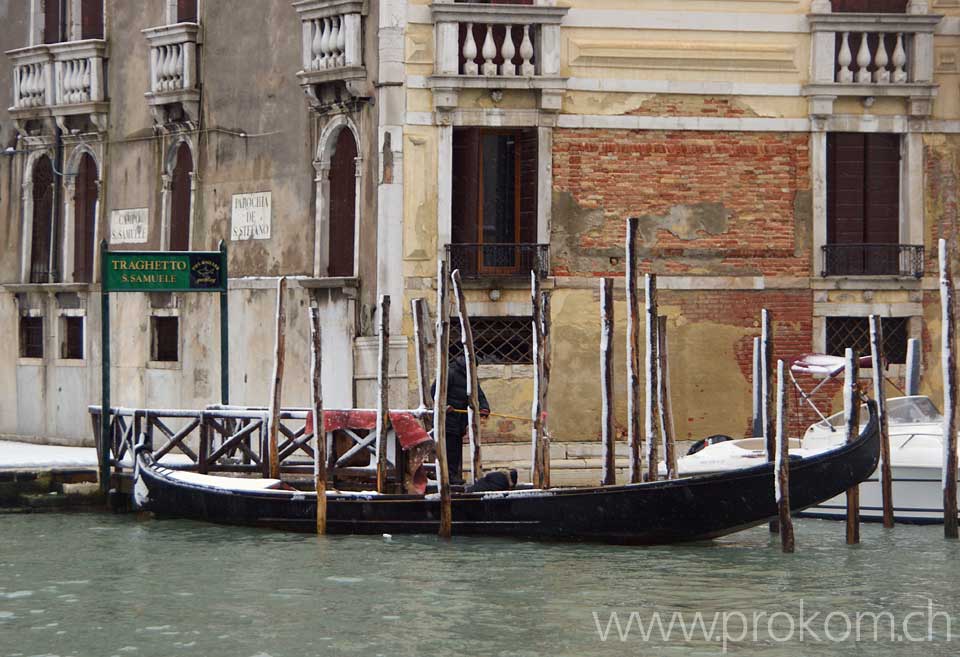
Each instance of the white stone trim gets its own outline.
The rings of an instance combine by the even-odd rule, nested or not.
[[[188,249],[193,249],[193,235],[195,226],[197,174],[198,158],[198,152],[192,136],[178,133],[166,149],[163,168],[161,174],[161,219],[160,250],[169,250],[172,225],[172,178],[176,162],[176,157],[180,144],[186,144],[190,150],[192,165],[192,170],[190,176],[190,205],[188,221]]]
[[[30,152],[24,163],[23,181],[21,185],[21,206],[23,214],[21,241],[21,283],[30,283],[30,270],[32,255],[32,230],[34,217],[33,188],[33,178],[35,165],[41,157],[46,155],[52,163],[54,159],[54,153],[48,149],[40,149]],[[51,239],[51,258],[53,254],[53,245]]]
[[[557,127],[568,128],[622,129],[633,130],[664,130],[782,132],[808,132],[811,128],[811,121],[806,118],[742,118],[675,116],[668,117],[658,116],[596,115],[577,115],[561,114],[557,119]]]
[[[93,269],[90,273],[92,282],[97,280],[100,253],[99,244],[101,227],[102,197],[104,177],[102,171],[102,157],[89,143],[79,143],[72,149],[64,167],[63,188],[62,257],[63,262],[62,281],[68,283],[74,282],[74,247],[76,239],[76,222],[75,209],[76,179],[78,175],[80,160],[85,153],[92,157],[96,168],[96,182],[98,193],[94,211],[94,221],[93,242],[90,247],[94,249],[93,260]],[[102,149],[102,143],[97,146]]]
[[[453,125],[448,125],[439,126],[437,178],[438,183],[437,196],[437,257],[441,260],[445,258],[445,245],[450,243],[452,239],[452,175]]]
[[[813,317],[867,317],[874,314],[883,317],[910,317],[923,315],[923,304],[919,302],[867,303],[833,302],[814,302],[813,307]]]
[[[328,276],[329,256],[329,224],[330,192],[329,175],[336,142],[343,128],[347,128],[352,134],[357,153],[354,163],[355,189],[353,253],[353,277],[357,276],[359,261],[359,245],[362,205],[362,182],[363,152],[360,131],[354,121],[346,115],[337,115],[325,125],[318,139],[314,167],[316,172],[315,183],[316,187],[315,224],[314,277],[324,277]]]

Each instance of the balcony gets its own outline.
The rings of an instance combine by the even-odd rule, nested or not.
[[[861,97],[869,105],[870,99],[878,97],[901,97],[907,100],[906,113],[912,116],[929,116],[938,86],[933,83],[933,65],[934,57],[933,34],[942,16],[923,13],[892,14],[872,13],[815,13],[807,15],[812,34],[810,83],[804,86],[803,94],[810,97],[810,113],[814,115],[830,115],[833,111],[833,102],[840,97]]]
[[[145,95],[156,123],[162,125],[179,122],[197,123],[199,119],[198,47],[201,43],[199,25],[195,23],[179,23],[142,30],[150,48],[150,90]]]
[[[40,45],[6,52],[13,62],[13,106],[8,109],[21,134],[28,134],[30,122],[44,122],[52,118],[66,131],[72,128],[82,129],[87,126],[77,125],[73,121],[88,119],[98,131],[105,131],[108,106],[105,87],[106,41],[98,39]]]
[[[560,24],[568,9],[564,7],[436,2],[430,6],[435,26],[435,74],[428,79],[433,92],[435,109],[442,111],[456,109],[461,88],[480,88],[494,91],[511,90],[534,90],[539,92],[539,109],[559,111],[567,79],[560,76]]]
[[[549,245],[526,243],[499,244],[459,243],[446,245],[446,257],[450,272],[459,269],[463,279],[510,278],[528,279],[531,271],[535,271],[538,278],[543,279],[549,275]]]
[[[885,244],[830,244],[822,246],[822,265],[821,276],[890,276],[922,278],[924,264],[923,260],[924,248],[919,245]]]
[[[334,103],[353,98],[364,98],[372,96],[372,88],[368,81],[363,54],[363,21],[368,12],[367,2],[363,0],[302,0],[293,4],[301,20],[302,44],[302,69],[296,74],[312,106],[319,110]]]

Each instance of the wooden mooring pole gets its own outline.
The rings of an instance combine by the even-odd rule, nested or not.
[[[632,484],[642,482],[641,435],[641,397],[639,376],[641,347],[640,340],[640,305],[638,283],[638,270],[636,248],[639,219],[631,216],[627,221],[626,254],[627,342],[627,432],[629,459],[629,479]]]
[[[946,240],[939,239],[939,266],[942,324],[941,333],[944,400],[944,433],[943,437],[944,457],[942,476],[944,519],[944,534],[946,538],[958,539],[957,475],[958,462],[957,447],[957,384],[955,352],[956,320],[954,306],[954,286],[947,248]]]
[[[534,382],[533,397],[531,409],[532,430],[531,479],[534,488],[544,488],[545,480],[545,466],[544,433],[542,403],[543,399],[541,391],[543,372],[542,307],[539,281],[535,272],[531,271],[531,298],[533,311],[532,324],[533,372]]]
[[[668,357],[667,330],[667,317],[662,315],[658,317],[657,335],[658,339],[658,380],[659,384],[658,397],[658,415],[661,428],[663,453],[667,479],[673,479],[678,477],[678,465],[674,434],[674,422],[670,392],[670,381]]]
[[[287,284],[286,276],[278,279],[277,294],[276,327],[274,366],[269,413],[270,419],[268,441],[269,459],[269,478],[280,478],[278,441],[279,425],[279,417],[281,408],[282,382],[284,370],[285,338],[285,326],[286,322],[285,303]]]
[[[482,476],[481,445],[481,438],[479,416],[480,411],[478,389],[477,361],[471,325],[464,294],[462,288],[460,273],[459,269],[452,272],[451,277],[461,329],[461,342],[463,349],[466,368],[466,376],[468,435],[471,455],[471,481],[474,485]]]
[[[921,363],[920,340],[916,338],[910,338],[907,343],[907,347],[905,387],[905,395],[910,396],[919,395],[921,371]]]
[[[411,306],[414,330],[415,353],[418,382],[419,408],[429,410],[433,405],[433,400],[430,391],[428,356],[426,337],[425,332],[428,319],[425,300],[421,298],[411,300]]]
[[[885,393],[883,383],[883,367],[885,360],[883,347],[884,341],[881,321],[879,315],[871,315],[869,319],[870,331],[872,375],[874,394],[880,421],[881,442],[880,455],[880,479],[882,499],[882,507],[883,527],[892,528],[894,523],[892,492],[892,478],[889,428],[886,407]]]
[[[764,436],[763,423],[763,413],[762,406],[763,402],[762,385],[762,370],[761,337],[753,337],[753,344],[752,385],[753,408],[752,423],[752,436]]]
[[[325,419],[323,408],[322,387],[322,338],[318,308],[312,307],[310,311],[311,343],[311,381],[314,441],[314,476],[317,499],[316,520],[316,529],[318,535],[326,534],[327,501],[326,496],[327,462]]]
[[[772,462],[775,458],[776,444],[773,407],[775,402],[772,393],[773,365],[773,334],[771,313],[766,309],[762,309],[761,318],[761,369],[761,402],[763,436],[768,461]],[[769,529],[771,533],[779,533],[779,522],[775,520],[769,523]]]
[[[647,469],[644,477],[645,481],[656,481],[658,477],[659,456],[658,451],[659,435],[657,407],[657,399],[659,388],[657,377],[658,364],[657,351],[658,342],[656,333],[658,325],[657,294],[656,274],[647,274],[645,278],[645,327],[646,349],[645,372],[646,379],[645,420],[646,444],[646,465]]]
[[[389,295],[380,296],[379,311],[380,315],[377,386],[378,391],[377,402],[376,449],[376,475],[377,491],[382,494],[387,492],[387,455],[389,422],[389,366],[390,352],[389,337],[389,315],[391,300]]]
[[[787,415],[785,390],[786,384],[783,359],[777,361],[777,403],[775,476],[775,498],[777,502],[779,515],[779,526],[782,551],[786,553],[793,553],[795,549],[794,529],[790,512],[789,479],[789,437],[786,430],[786,423]]]
[[[543,431],[543,439],[541,445],[542,452],[541,461],[543,474],[541,483],[543,488],[551,488],[551,459],[550,455],[551,435],[548,429],[549,424],[547,404],[552,362],[551,325],[551,295],[546,291],[541,291],[541,302],[540,306],[541,328],[540,336],[541,342],[541,378],[539,387],[541,412]]]
[[[452,512],[449,473],[446,452],[445,434],[449,340],[449,323],[448,288],[445,262],[441,258],[438,262],[437,285],[436,333],[436,357],[435,361],[436,371],[434,401],[434,436],[436,456],[438,485],[440,497],[440,514],[439,537],[449,540],[452,532]]]
[[[614,485],[616,481],[615,452],[615,432],[613,406],[613,383],[612,379],[613,361],[612,345],[614,329],[613,278],[602,278],[600,287],[601,329],[600,367],[601,375],[601,438],[602,442],[601,485]],[[632,452],[633,446],[631,442],[631,482],[633,482],[633,467]]]
[[[850,443],[856,440],[859,434],[860,416],[860,401],[858,391],[858,364],[857,355],[852,348],[846,348],[845,353],[844,398],[845,442]],[[860,518],[859,483],[848,489],[846,493],[846,543],[850,545],[859,544],[860,540]]]

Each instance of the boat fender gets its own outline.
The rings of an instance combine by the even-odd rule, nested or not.
[[[735,440],[731,437],[723,434],[716,434],[707,437],[696,442],[690,447],[687,453],[687,456],[695,454],[708,446],[718,443]]]

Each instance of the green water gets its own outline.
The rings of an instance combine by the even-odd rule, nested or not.
[[[131,656],[288,657],[323,655],[475,655],[479,656],[692,655],[917,655],[960,655],[960,543],[943,541],[941,527],[864,527],[861,547],[845,547],[841,523],[802,520],[796,525],[798,553],[784,557],[764,527],[706,544],[650,548],[459,539],[445,545],[430,537],[319,537],[102,514],[0,515],[0,657],[44,655],[87,657]],[[893,642],[885,616],[876,640],[868,616],[861,621],[861,641],[853,640],[857,612],[888,613],[896,627]],[[652,618],[657,612],[666,631],[672,614],[679,613],[667,643]],[[631,611],[653,633],[647,641],[630,621]],[[693,623],[699,611],[706,631],[717,620],[710,638]],[[613,623],[602,641],[613,611],[617,613],[624,641]],[[682,620],[690,638],[684,638],[677,619]]]

